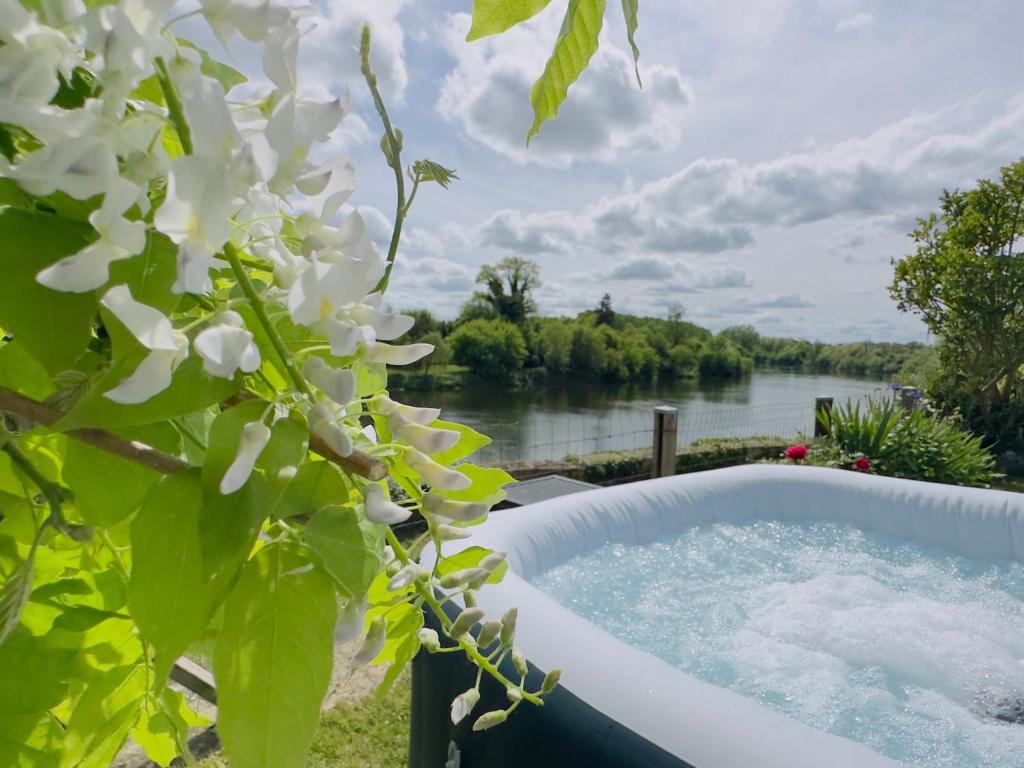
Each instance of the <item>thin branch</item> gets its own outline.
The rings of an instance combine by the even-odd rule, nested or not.
[[[397,252],[404,219],[408,209],[405,198],[404,178],[400,156],[401,146],[391,122],[377,85],[377,79],[372,70],[369,59],[371,36],[369,25],[364,25],[362,29],[360,48],[361,71],[366,81],[376,108],[384,127],[385,137],[391,154],[389,162],[395,174],[396,188],[396,210],[394,226],[387,259],[385,273],[374,290],[383,294],[387,289]]]
[[[101,429],[91,428],[68,430],[68,435],[78,440],[164,474],[171,474],[190,467],[188,463],[139,441],[129,440]],[[388,473],[387,464],[361,451],[355,451],[349,456],[343,458],[314,436],[310,441],[311,450],[331,462],[357,475],[375,481],[383,479]],[[58,421],[60,414],[52,407],[0,386],[0,410],[34,423],[50,426]]]

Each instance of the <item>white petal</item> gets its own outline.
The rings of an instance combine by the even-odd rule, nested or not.
[[[415,448],[429,455],[445,451],[457,444],[461,436],[459,432],[453,430],[433,428],[409,422],[403,421],[393,424],[393,432],[399,437],[407,441]],[[402,417],[393,418],[393,423]]]
[[[386,415],[397,414],[407,421],[425,426],[438,419],[441,413],[441,409],[416,407],[397,402],[386,396],[379,396],[375,402],[376,410]]]
[[[369,485],[365,491],[365,513],[368,520],[375,523],[389,525],[407,520],[412,514],[411,510],[400,506],[387,499],[383,489],[380,485]]]
[[[233,462],[229,467],[221,481],[219,488],[221,494],[227,495],[233,493],[242,487],[248,480],[259,457],[271,438],[271,430],[261,421],[247,423],[243,428],[237,454]]]
[[[460,522],[472,522],[479,519],[488,513],[490,508],[488,504],[480,502],[463,502],[446,499],[434,493],[425,493],[422,501],[423,507],[429,513],[452,520]]]
[[[305,364],[303,370],[304,376],[332,400],[340,405],[347,405],[354,399],[356,391],[356,378],[350,369],[333,369],[318,357],[311,357]]]
[[[104,393],[104,397],[120,404],[136,404],[144,402],[165,389],[170,385],[173,371],[177,367],[178,352],[165,350],[155,350],[142,360],[133,373],[122,381],[115,387]]]
[[[118,285],[110,288],[100,301],[129,331],[141,344],[149,349],[176,352],[180,351],[180,341],[175,338],[174,330],[169,319],[157,309],[134,300],[128,287],[124,285]]]
[[[34,195],[45,196],[59,190],[77,199],[83,200],[104,193],[118,173],[116,159],[108,142],[99,138],[75,138],[50,144],[29,154],[17,165],[10,168],[9,172],[21,188]]]
[[[229,317],[226,322],[221,322],[210,326],[198,334],[194,343],[195,350],[204,360],[204,371],[214,376],[231,379],[239,369],[249,374],[260,366],[260,353],[253,340],[253,335],[245,329],[232,324],[233,319]]]
[[[401,568],[389,581],[387,585],[387,590],[392,592],[404,589],[412,585],[420,578],[429,573],[425,568],[417,563],[409,563]]]
[[[86,247],[74,255],[64,258],[39,272],[36,279],[40,284],[58,291],[80,293],[96,289],[109,280],[109,265],[118,259],[126,257],[101,240]]]
[[[339,613],[334,634],[334,644],[344,644],[350,642],[358,637],[365,623],[365,615],[368,607],[365,602],[354,600],[349,600]]]
[[[444,467],[416,449],[410,449],[404,453],[407,464],[418,473],[426,483],[432,487],[441,490],[453,491],[462,490],[470,486],[472,482],[469,477],[457,471]]]
[[[396,346],[380,342],[376,342],[366,345],[363,356],[367,362],[379,362],[394,365],[407,365],[415,362],[430,354],[434,349],[433,345],[425,343],[419,343],[400,346]]]
[[[412,328],[415,322],[413,317],[405,315],[388,313],[367,305],[357,305],[349,313],[357,323],[372,326],[375,330],[377,339],[388,341],[400,337]]]
[[[335,417],[325,405],[319,404],[311,409],[309,416],[309,425],[312,432],[323,440],[333,450],[339,455],[343,457],[351,455],[353,448],[351,439],[347,433],[338,423]]]

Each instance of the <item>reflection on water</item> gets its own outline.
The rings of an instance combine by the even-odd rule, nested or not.
[[[813,429],[813,398],[830,395],[838,402],[887,391],[887,385],[875,381],[777,372],[756,372],[746,380],[712,384],[687,381],[651,384],[605,384],[583,383],[540,387],[526,391],[505,390],[500,384],[447,391],[397,393],[406,402],[443,408],[442,418],[464,423],[492,437],[494,443],[479,454],[481,460],[494,461],[555,458],[606,450],[628,450],[650,447],[654,405],[667,404],[679,407],[679,441],[682,446],[703,437],[768,435],[789,438]]]

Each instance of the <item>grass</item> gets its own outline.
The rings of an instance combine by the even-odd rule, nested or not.
[[[304,765],[308,768],[401,768],[407,765],[410,721],[410,702],[411,688],[409,675],[405,673],[382,699],[372,694],[354,702],[343,702],[322,717],[309,757]],[[200,768],[230,768],[227,759],[219,754],[200,762]]]

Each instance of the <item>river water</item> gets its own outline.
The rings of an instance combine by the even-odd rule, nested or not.
[[[888,395],[888,385],[877,381],[759,370],[740,382],[710,383],[689,380],[647,384],[616,384],[584,383],[546,386],[527,390],[507,390],[497,385],[431,392],[399,392],[394,396],[410,404],[442,407],[442,419],[465,423],[494,439],[475,459],[489,462],[552,459],[601,451],[651,448],[654,406],[669,405],[679,408],[679,445],[710,437],[774,436],[789,439],[813,431],[815,397],[833,397],[837,403],[878,393]]]

